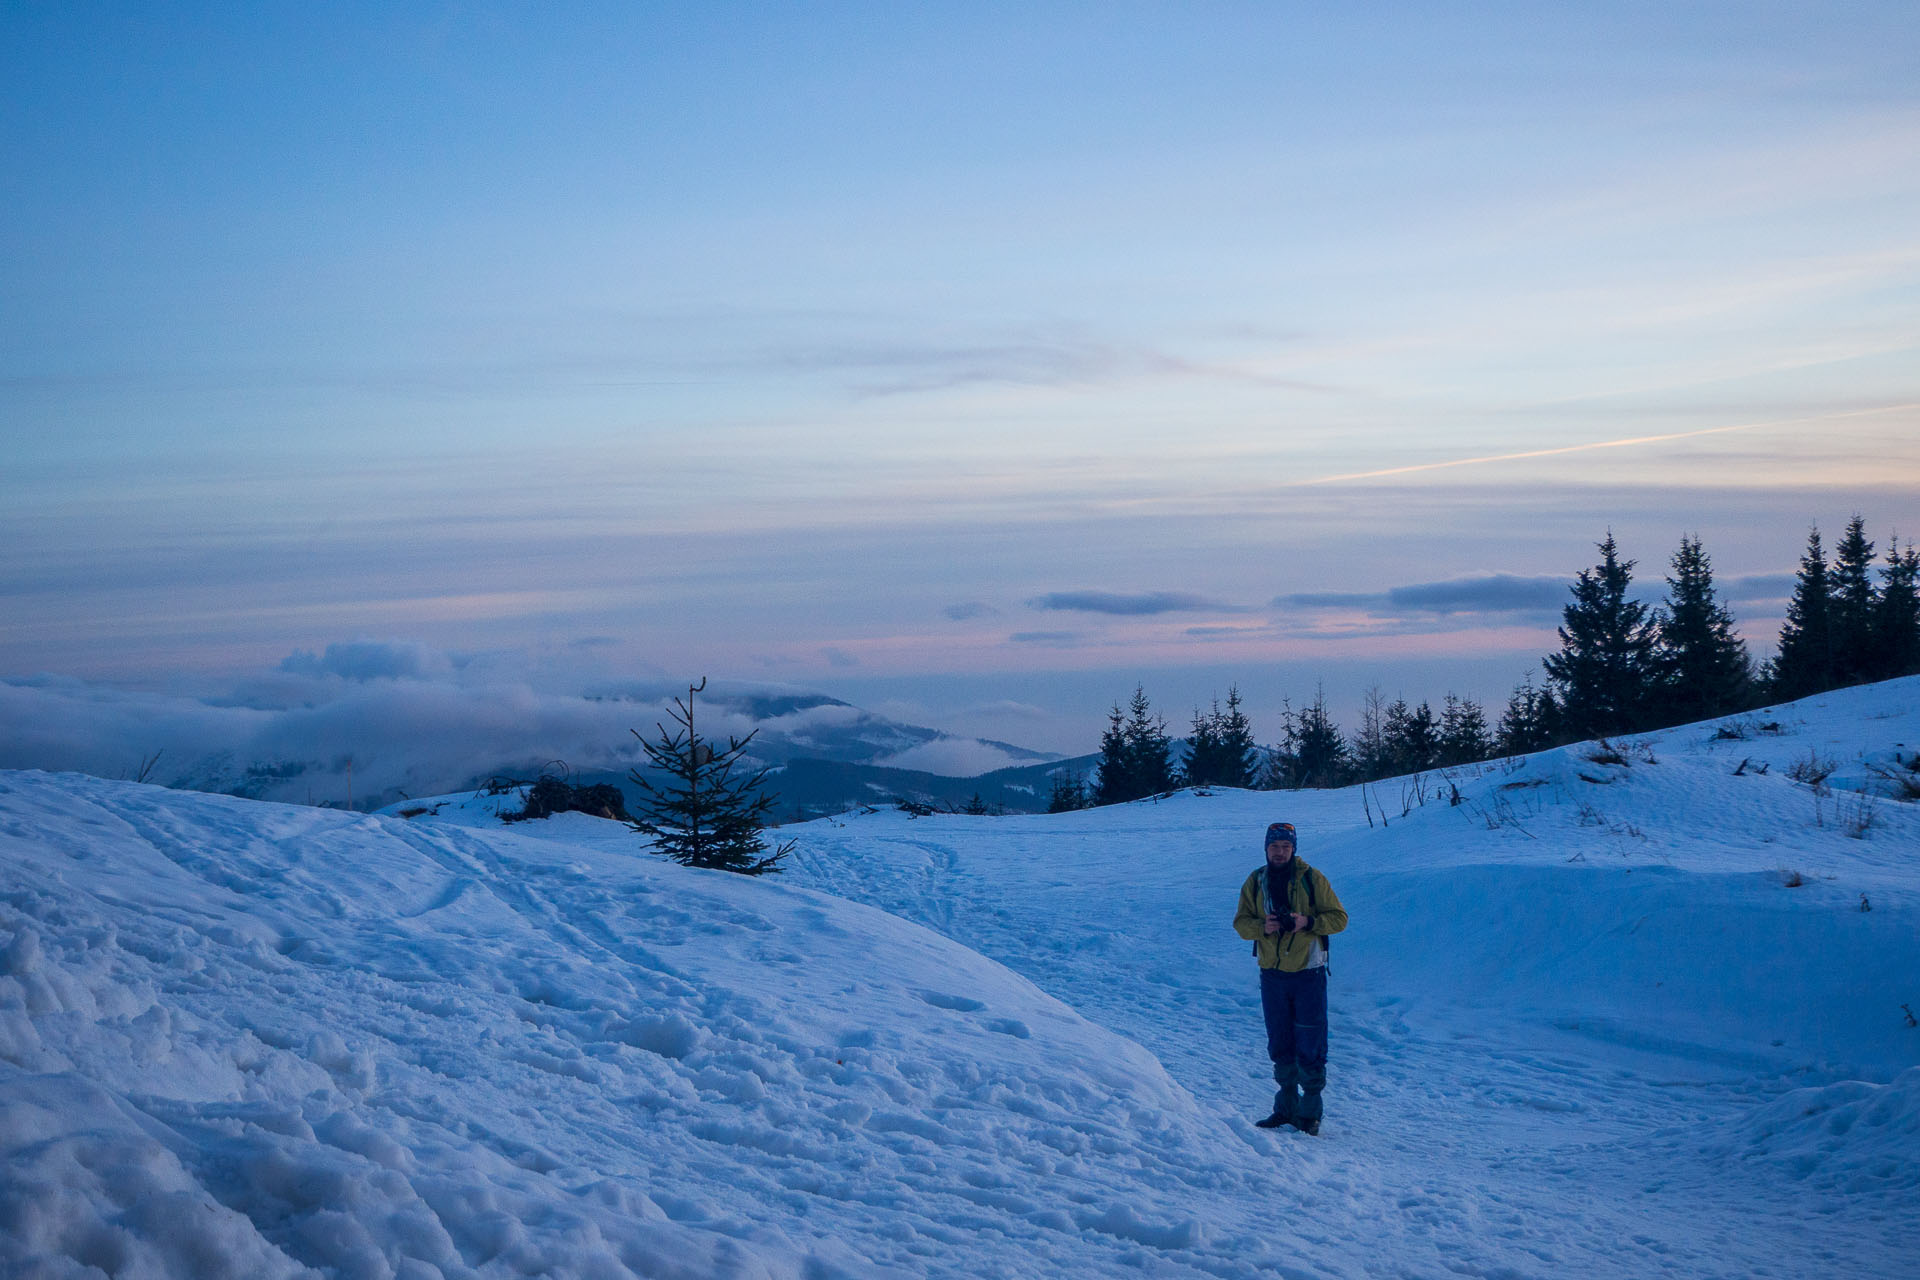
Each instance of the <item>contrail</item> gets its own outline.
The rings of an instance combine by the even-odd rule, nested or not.
[[[1421,472],[1606,449],[1629,447],[1760,428],[1823,422],[1920,408],[1920,401],[1805,417],[1736,424],[1668,434],[1635,437],[1495,455],[1491,455],[1333,475],[1292,482],[1296,485],[1311,485],[1378,478]]]

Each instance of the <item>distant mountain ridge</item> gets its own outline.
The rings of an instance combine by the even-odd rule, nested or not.
[[[976,799],[991,811],[1009,813],[1042,813],[1047,809],[1055,776],[1089,776],[1100,757],[1093,754],[992,770],[969,778],[841,760],[795,757],[771,769],[764,787],[778,798],[772,816],[776,823],[803,821],[873,806],[883,807],[904,801],[944,811],[962,809]],[[577,785],[613,784],[621,789],[632,809],[641,794],[625,772],[587,770],[570,779]]]

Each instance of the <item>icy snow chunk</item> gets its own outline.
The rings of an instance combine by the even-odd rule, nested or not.
[[[629,1219],[664,1221],[668,1216],[662,1208],[644,1192],[624,1182],[609,1177],[578,1188],[576,1194]]]
[[[402,1172],[411,1171],[412,1160],[408,1152],[389,1136],[363,1123],[347,1112],[337,1112],[314,1126],[314,1134],[320,1141],[358,1155],[387,1168]]]
[[[623,1042],[666,1058],[678,1060],[686,1058],[699,1047],[705,1033],[684,1016],[675,1013],[663,1016],[636,1019],[628,1023],[619,1036]]]
[[[23,1008],[34,1016],[57,1012],[75,1012],[91,1017],[99,1012],[98,1003],[86,984],[46,955],[39,932],[28,925],[20,925],[4,947],[0,947],[0,1008]],[[124,1004],[124,993],[108,984],[103,991],[110,1003]]]
[[[20,1011],[0,1009],[0,1061],[10,1062],[30,1070],[41,1070],[46,1060],[40,1037],[30,1018]]]
[[[1142,1219],[1132,1205],[1121,1203],[1111,1206],[1101,1214],[1082,1217],[1080,1227],[1131,1240],[1158,1249],[1177,1249],[1198,1247],[1204,1240],[1204,1231],[1197,1221],[1190,1219],[1169,1223],[1155,1223]]]
[[[718,1094],[742,1105],[763,1101],[767,1096],[764,1084],[758,1076],[750,1072],[733,1072],[714,1067],[705,1067],[695,1074],[694,1082],[701,1090]]]
[[[174,1030],[174,1020],[168,1009],[156,1003],[139,1015],[126,1021],[130,1049],[137,1061],[149,1064],[164,1063],[172,1054]]]
[[[41,959],[41,944],[37,932],[29,927],[23,926],[18,928],[6,946],[0,950],[0,975],[26,976],[37,969]]]
[[[367,1226],[354,1217],[337,1210],[321,1209],[301,1219],[294,1228],[293,1235],[300,1245],[302,1254],[339,1275],[370,1278],[391,1275],[392,1271],[381,1249]]]
[[[375,1081],[375,1069],[371,1055],[364,1051],[351,1051],[337,1032],[323,1029],[311,1034],[307,1039],[304,1056],[311,1062],[327,1070],[342,1087],[360,1091],[370,1089]]]
[[[855,1127],[865,1124],[874,1112],[870,1106],[858,1102],[846,1101],[831,1105],[826,1109],[829,1117],[843,1124]]]

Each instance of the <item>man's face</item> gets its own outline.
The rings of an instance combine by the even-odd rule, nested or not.
[[[1292,859],[1294,855],[1294,844],[1286,841],[1276,841],[1266,845],[1266,854],[1269,865],[1277,868],[1286,866]]]

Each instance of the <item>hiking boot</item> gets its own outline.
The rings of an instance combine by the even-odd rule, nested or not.
[[[1275,1064],[1275,1079],[1284,1086],[1274,1094],[1271,1114],[1264,1119],[1255,1122],[1257,1128],[1271,1129],[1293,1124],[1299,1098],[1294,1083],[1294,1071],[1290,1065],[1285,1067]]]
[[[1311,1136],[1317,1136],[1320,1129],[1320,1119],[1294,1119],[1287,1122],[1304,1134]]]

